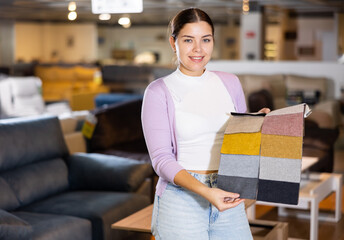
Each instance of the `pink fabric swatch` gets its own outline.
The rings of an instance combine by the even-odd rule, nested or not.
[[[304,119],[303,112],[299,112],[301,113],[286,114],[282,115],[276,115],[266,116],[262,127],[262,134],[278,135],[289,136],[293,136],[302,137],[303,135],[303,123]]]

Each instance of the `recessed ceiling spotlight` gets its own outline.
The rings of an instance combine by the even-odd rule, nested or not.
[[[69,12],[68,17],[68,18],[70,21],[74,21],[77,17],[77,13],[73,11],[71,12]]]
[[[70,11],[75,11],[76,9],[76,4],[73,0],[72,2],[69,2],[68,9]]]
[[[128,17],[121,17],[118,21],[119,24],[123,26],[126,25],[130,24],[130,18]]]
[[[111,19],[111,15],[107,13],[103,13],[99,15],[99,20],[106,21],[106,20],[110,20]]]

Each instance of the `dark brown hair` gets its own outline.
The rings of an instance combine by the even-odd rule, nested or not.
[[[176,15],[171,21],[169,27],[170,25],[171,36],[176,40],[178,35],[180,31],[184,26],[185,24],[198,22],[203,21],[207,22],[211,27],[212,29],[212,34],[214,37],[214,27],[212,21],[208,15],[208,14],[203,11],[203,10],[196,8],[190,8],[183,10]]]

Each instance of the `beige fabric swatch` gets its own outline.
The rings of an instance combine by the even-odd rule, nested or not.
[[[302,103],[304,104],[300,104],[275,110],[267,114],[267,116],[279,115],[290,114],[300,113],[304,113],[305,111],[306,104]]]
[[[225,130],[225,134],[242,133],[251,133],[260,132],[264,120],[264,116],[235,116],[231,115],[229,119],[228,124]]]

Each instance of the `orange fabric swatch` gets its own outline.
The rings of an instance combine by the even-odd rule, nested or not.
[[[262,134],[261,139],[262,144],[261,145],[261,156],[268,157],[280,158],[301,159],[302,157],[302,149],[303,139],[302,137],[286,136],[272,135]]]
[[[257,133],[245,133],[229,134],[225,134],[224,137],[223,144],[221,149],[221,153],[226,154],[231,154],[252,155],[259,155],[260,153],[261,133],[259,132]]]

